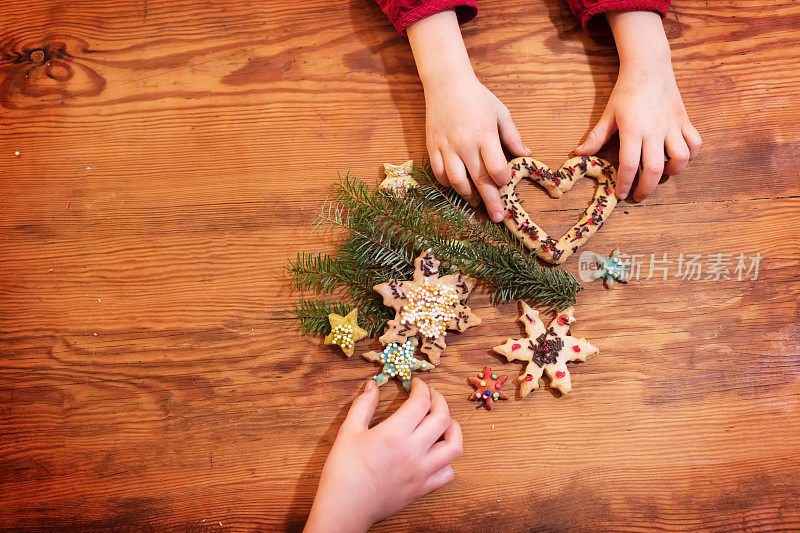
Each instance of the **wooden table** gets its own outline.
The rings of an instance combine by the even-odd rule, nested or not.
[[[305,520],[326,455],[353,395],[377,367],[300,335],[289,311],[298,296],[289,286],[282,262],[300,251],[332,250],[335,243],[307,228],[339,172],[350,171],[371,182],[379,178],[381,164],[425,156],[423,96],[407,44],[370,1],[233,0],[180,2],[162,0],[70,2],[35,0],[0,4],[0,172],[3,202],[0,231],[0,529],[299,529]],[[576,334],[596,343],[601,355],[573,367],[573,392],[562,398],[546,389],[498,405],[492,413],[474,408],[466,378],[488,364],[515,377],[522,365],[502,363],[488,348],[519,332],[514,302],[493,308],[483,287],[471,303],[485,324],[453,337],[442,365],[425,378],[445,394],[464,431],[465,455],[455,463],[456,480],[375,527],[379,530],[494,531],[633,529],[779,530],[800,528],[800,179],[800,53],[800,5],[774,0],[676,1],[665,23],[684,100],[705,144],[701,157],[639,205],[624,203],[588,247],[605,253],[617,244],[643,261],[639,280],[608,292],[594,282],[578,295]],[[589,40],[560,0],[482,1],[482,16],[463,30],[479,78],[507,104],[537,158],[557,166],[598,118],[613,86],[618,65],[612,45]],[[527,188],[528,204],[550,228],[566,228],[589,196],[588,182],[559,203]],[[679,255],[701,254],[701,280],[677,277]],[[378,419],[395,409],[406,394],[393,384],[382,388]],[[732,279],[707,279],[710,255],[722,253]],[[739,255],[761,257],[757,279],[735,273]],[[667,280],[659,270],[648,280],[650,261],[667,253]],[[564,267],[577,273],[577,256]]]

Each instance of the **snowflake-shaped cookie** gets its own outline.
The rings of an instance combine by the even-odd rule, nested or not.
[[[385,346],[383,352],[377,352],[373,351],[362,354],[365,359],[383,364],[382,372],[374,377],[379,386],[384,384],[392,377],[399,379],[405,389],[410,391],[411,372],[415,370],[429,371],[435,367],[426,361],[415,359],[414,354],[417,343],[416,338],[412,338],[401,344],[391,342]]]
[[[415,269],[412,281],[398,281],[394,279],[373,288],[383,296],[384,304],[396,310],[396,317],[387,323],[387,329],[379,340],[385,344],[393,342],[402,344],[409,338],[419,335],[422,339],[421,350],[434,365],[438,365],[443,351],[446,347],[444,338],[447,330],[463,331],[470,327],[480,324],[481,320],[461,301],[467,298],[476,284],[476,280],[458,272],[439,278],[439,262],[431,251],[427,250],[414,261]]]
[[[470,399],[484,402],[478,408],[484,405],[487,410],[493,409],[493,401],[500,399],[507,400],[508,396],[501,388],[508,376],[505,375],[499,376],[493,373],[488,365],[482,372],[478,374],[477,378],[473,377],[469,378],[472,384],[478,390],[470,396]]]
[[[539,388],[538,380],[545,371],[549,377],[551,386],[566,394],[571,390],[571,378],[566,363],[572,361],[585,361],[587,357],[598,354],[599,350],[583,338],[578,339],[569,335],[570,325],[575,320],[573,307],[561,312],[551,323],[547,329],[539,317],[539,312],[522,302],[523,314],[518,319],[525,326],[526,336],[520,339],[509,339],[502,345],[494,347],[494,351],[504,356],[510,361],[516,360],[528,362],[525,372],[519,378],[521,396],[526,397],[530,391]]]

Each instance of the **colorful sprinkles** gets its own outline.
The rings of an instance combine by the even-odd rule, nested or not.
[[[387,323],[387,329],[379,339],[384,345],[392,342],[403,343],[409,338],[419,336],[421,344],[420,349],[434,365],[438,365],[441,356],[446,347],[445,337],[447,330],[464,331],[473,326],[480,324],[481,320],[462,301],[468,298],[476,283],[475,279],[457,272],[439,278],[439,262],[430,250],[426,250],[415,259],[413,280],[400,281],[393,279],[373,287],[383,298],[384,305],[395,309],[396,313],[395,317]]]
[[[432,364],[415,358],[414,354],[417,343],[416,338],[412,338],[403,343],[389,342],[382,352],[368,352],[362,355],[367,360],[381,363],[383,367],[382,372],[374,377],[378,385],[382,385],[391,378],[395,378],[401,381],[404,388],[409,391],[412,377],[411,373],[416,370],[428,371],[434,368]]]
[[[477,378],[471,376],[470,381],[477,389],[474,393],[470,395],[470,400],[478,400],[482,402],[478,407],[484,406],[488,410],[492,410],[494,401],[500,399],[507,400],[508,396],[502,389],[502,385],[506,380],[508,376],[499,376],[491,371],[490,367],[486,366],[484,370],[477,375]]]
[[[401,312],[401,324],[407,324],[416,325],[423,336],[429,338],[435,338],[446,335],[446,329],[452,319],[456,317],[455,308],[460,298],[459,294],[454,288],[446,287],[436,284],[431,284],[426,281],[422,284],[407,293],[408,304]]]
[[[344,316],[333,313],[328,316],[329,322],[331,326],[331,332],[324,338],[324,345],[338,345],[347,357],[351,357],[354,352],[355,343],[367,336],[367,332],[359,326],[357,321],[358,315],[358,310],[354,308],[351,312]]]

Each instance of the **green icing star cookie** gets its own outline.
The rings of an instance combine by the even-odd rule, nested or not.
[[[428,371],[434,368],[433,364],[414,358],[414,353],[417,343],[416,338],[411,338],[402,344],[391,342],[385,346],[383,352],[369,352],[361,354],[366,360],[383,363],[382,372],[374,377],[379,386],[387,382],[391,376],[401,380],[403,387],[410,392],[411,372],[415,370]]]
[[[349,359],[353,354],[355,343],[367,336],[367,332],[358,326],[357,319],[358,310],[354,309],[344,317],[334,313],[329,314],[328,316],[331,327],[331,332],[324,340],[324,345],[338,345]]]
[[[627,283],[629,279],[627,268],[628,265],[620,259],[620,253],[618,248],[615,248],[609,256],[605,256],[594,252],[596,266],[597,268],[592,274],[592,279],[603,279],[605,288],[610,289],[616,280],[622,283]]]

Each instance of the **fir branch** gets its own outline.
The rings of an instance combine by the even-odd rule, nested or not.
[[[294,304],[294,314],[301,324],[301,334],[326,335],[330,332],[329,314],[334,313],[344,316],[358,306],[359,314],[358,319],[359,325],[367,331],[370,337],[376,337],[384,328],[387,321],[393,317],[393,311],[383,306],[369,305],[355,306],[347,302],[324,299],[301,299]]]
[[[413,261],[394,247],[389,236],[376,231],[374,227],[369,224],[364,212],[354,209],[352,213],[347,211],[342,207],[330,203],[323,206],[315,224],[316,228],[325,228],[348,230],[354,235],[358,236],[365,242],[369,241],[369,245],[373,250],[380,249],[382,257],[389,262],[388,265],[397,270],[410,266],[413,270]],[[362,182],[358,186],[364,186]]]
[[[301,334],[325,335],[330,332],[330,326],[328,315],[334,313],[344,316],[352,310],[352,305],[346,302],[334,301],[324,299],[314,300],[301,299],[294,303],[294,313],[301,323]]]
[[[352,283],[353,271],[347,263],[339,258],[333,258],[326,254],[314,254],[298,253],[296,262],[287,261],[287,269],[292,277],[292,282],[299,290],[310,290],[318,293],[323,292],[333,292]]]
[[[343,232],[347,235],[333,258],[324,254],[298,254],[297,261],[287,266],[298,289],[319,292],[344,291],[349,302],[325,300],[302,300],[295,306],[295,313],[301,321],[304,332],[323,333],[329,330],[327,315],[331,312],[342,314],[358,306],[363,327],[373,336],[380,332],[394,311],[382,305],[382,299],[371,287],[392,278],[412,279],[414,256],[423,249],[431,249],[447,271],[457,269],[468,275],[485,280],[494,287],[491,300],[496,303],[516,299],[536,299],[560,310],[574,303],[576,294],[582,287],[572,275],[562,270],[540,266],[535,256],[526,252],[522,243],[504,226],[476,216],[466,201],[453,190],[442,186],[433,178],[429,164],[413,170],[413,176],[420,185],[401,198],[375,190],[349,174],[341,177],[330,198],[323,206],[315,224],[317,228]]]
[[[380,306],[382,299],[379,294],[374,291],[374,285],[388,281],[392,276],[387,271],[377,268],[371,269],[353,262],[351,257],[344,255],[334,258],[324,254],[298,254],[298,260],[293,263],[289,260],[287,268],[292,275],[292,282],[298,289],[320,293],[334,293],[344,289],[349,300],[357,306]]]
[[[461,238],[479,238],[491,240],[495,243],[508,246],[520,253],[524,253],[524,246],[520,240],[507,229],[504,225],[496,224],[488,220],[476,220],[471,207],[454,189],[442,186],[433,176],[429,161],[424,161],[423,167],[414,169],[413,174],[415,179],[422,185],[413,191],[424,198],[431,208],[435,209],[441,216],[457,227],[463,227],[468,232]]]

